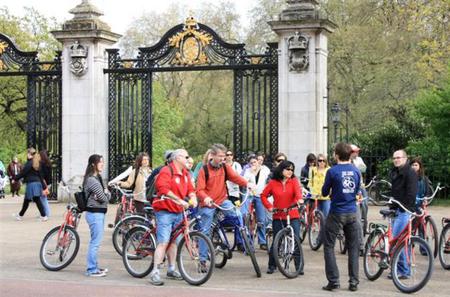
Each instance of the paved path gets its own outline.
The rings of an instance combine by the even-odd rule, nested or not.
[[[38,253],[42,239],[51,228],[61,223],[65,204],[51,204],[52,216],[48,222],[41,222],[36,218],[38,211],[32,203],[22,222],[15,221],[11,215],[21,208],[21,200],[10,198],[0,200],[0,297],[12,296],[16,297],[25,296],[39,297],[64,296],[175,296],[181,293],[184,297],[197,296],[247,296],[345,296],[352,294],[347,289],[347,273],[346,256],[337,255],[339,266],[341,270],[341,281],[342,289],[330,294],[320,289],[326,282],[324,271],[323,249],[313,253],[305,241],[304,247],[306,263],[305,268],[305,275],[296,279],[288,280],[279,273],[271,275],[264,274],[267,267],[267,254],[261,250],[257,252],[258,261],[263,272],[262,278],[256,278],[249,258],[239,254],[229,261],[224,269],[216,269],[211,279],[201,287],[193,287],[182,281],[167,280],[164,287],[154,287],[148,283],[148,278],[140,279],[132,278],[123,267],[122,261],[113,248],[111,241],[112,229],[106,229],[103,245],[100,251],[100,262],[103,267],[107,267],[110,271],[106,278],[89,278],[84,276],[86,251],[89,238],[88,228],[83,215],[79,230],[81,241],[80,251],[72,264],[64,270],[57,272],[47,271],[41,266]],[[403,296],[385,275],[372,283],[366,279],[360,264],[360,284],[357,296]],[[450,296],[450,271],[443,270],[437,259],[432,278],[428,285],[416,295],[425,296]],[[445,215],[450,217],[450,208],[432,207],[431,212],[440,228],[440,219]],[[376,206],[370,208],[369,219],[380,220]],[[114,209],[110,208],[107,223],[112,222]]]

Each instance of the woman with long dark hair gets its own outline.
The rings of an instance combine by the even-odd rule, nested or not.
[[[106,276],[107,270],[98,267],[98,251],[103,237],[104,229],[105,216],[110,198],[110,193],[105,187],[101,176],[104,166],[103,156],[96,154],[89,156],[88,164],[85,173],[83,183],[83,189],[87,198],[86,216],[86,220],[89,226],[91,236],[88,248],[87,259],[87,269],[86,274],[87,276],[100,277]]]
[[[39,152],[41,159],[41,177],[43,182],[45,186],[49,189],[52,181],[52,165],[50,159],[49,159],[47,150],[44,149]],[[45,214],[48,218],[50,215],[50,209],[48,201],[48,197],[49,191],[46,192],[48,193],[43,193],[40,198],[44,209]]]
[[[303,203],[301,187],[299,182],[294,173],[295,165],[291,162],[286,160],[281,162],[273,171],[273,177],[266,186],[261,194],[261,199],[265,207],[271,212],[273,208],[280,209],[289,208],[291,205]],[[278,232],[282,230],[287,225],[287,215],[283,212],[275,212],[272,216],[273,238],[275,238]],[[298,209],[295,208],[289,211],[290,219],[290,223],[296,236],[300,237],[300,217]],[[270,248],[268,268],[267,273],[272,274],[276,268],[275,261],[273,255],[273,242]],[[268,196],[273,196],[273,204],[268,201]],[[303,275],[303,265],[304,261],[302,260],[302,267],[300,267],[300,274]],[[302,251],[300,254],[303,255]]]
[[[121,187],[132,189],[134,194],[133,198],[133,202],[137,212],[143,214],[144,212],[144,204],[147,200],[145,190],[145,183],[147,179],[150,175],[152,171],[149,166],[150,162],[150,158],[147,153],[143,152],[138,155],[135,161],[135,165],[133,169],[128,177],[127,181],[119,182],[117,184]],[[116,218],[117,221],[114,223],[117,223],[119,218]]]
[[[30,201],[34,201],[36,204],[40,214],[41,221],[46,221],[48,220],[41,202],[40,198],[45,187],[42,182],[42,173],[41,158],[34,148],[29,148],[27,151],[27,161],[23,169],[19,174],[14,177],[14,180],[17,181],[23,178],[26,185],[26,191],[21,211],[17,214],[14,214],[16,220],[21,221],[24,215],[28,208]]]
[[[411,166],[418,176],[417,192],[416,197],[416,208],[417,210],[422,206],[423,202],[422,198],[427,197],[425,196],[430,196],[432,193],[431,183],[429,179],[425,174],[425,171],[423,163],[421,159],[417,157],[411,160]]]

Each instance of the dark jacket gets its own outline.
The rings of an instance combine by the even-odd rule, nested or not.
[[[390,173],[390,177],[392,185],[391,194],[393,198],[400,202],[404,206],[411,211],[414,211],[415,207],[415,203],[417,191],[418,176],[411,167],[408,162],[402,167],[398,168],[396,167],[392,169]],[[400,208],[394,205],[393,208]]]
[[[48,166],[42,163],[41,164],[41,174],[44,181],[45,179],[46,184],[49,185],[52,183],[52,170],[51,166]]]
[[[28,160],[25,164],[22,171],[16,176],[14,177],[15,181],[23,178],[25,183],[40,182],[42,183],[43,187],[44,188],[45,188],[44,184],[42,182],[42,178],[43,174],[42,170],[42,166],[41,165],[39,171],[35,170],[32,166],[32,160]]]

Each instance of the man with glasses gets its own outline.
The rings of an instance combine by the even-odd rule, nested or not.
[[[227,150],[225,146],[221,144],[214,144],[211,148],[211,159],[208,164],[204,165],[199,172],[196,189],[200,203],[199,212],[201,219],[199,223],[200,231],[205,235],[210,236],[211,226],[216,209],[213,204],[219,205],[224,208],[229,209],[233,206],[232,202],[228,199],[227,190],[225,182],[230,181],[237,184],[242,187],[246,187],[255,188],[255,185],[249,183],[242,177],[233,170],[230,166],[225,163],[225,153]],[[206,248],[201,242],[200,247],[200,256],[201,260],[207,257]],[[236,214],[233,209],[228,211],[224,211],[225,216],[228,216],[237,218]],[[238,244],[241,244],[241,238],[238,238]]]
[[[238,200],[240,200],[240,194],[239,185],[230,181],[226,181],[226,183],[228,191],[228,199],[233,203]],[[242,167],[238,162],[234,161],[234,155],[232,151],[231,150],[227,150],[226,155],[225,164],[229,165],[234,171],[235,172],[240,175],[242,171]]]
[[[162,168],[156,179],[157,198],[154,199],[152,205],[155,211],[156,223],[156,232],[157,246],[154,255],[154,268],[150,275],[150,282],[154,285],[159,286],[164,284],[160,276],[160,272],[165,254],[167,254],[168,266],[167,277],[172,279],[183,280],[179,272],[175,270],[176,256],[176,242],[169,244],[171,233],[174,228],[183,220],[183,209],[188,209],[189,203],[185,200],[188,198],[194,208],[197,204],[197,199],[195,194],[195,190],[192,184],[190,175],[187,169],[187,163],[190,157],[185,149],[177,149],[171,155],[172,162]]]
[[[391,194],[394,199],[398,201],[410,211],[415,211],[415,205],[417,190],[418,176],[411,167],[408,161],[406,152],[403,150],[396,150],[393,155],[393,163],[394,167],[390,173],[391,184],[392,184]],[[396,210],[396,212],[392,227],[392,234],[394,238],[406,227],[409,222],[410,216],[409,214],[397,205],[393,205],[390,207]],[[399,272],[399,279],[405,279],[410,277],[410,268],[408,267],[404,253],[402,253],[397,267]],[[387,277],[392,278],[391,273]]]

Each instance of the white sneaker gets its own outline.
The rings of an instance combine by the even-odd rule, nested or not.
[[[42,216],[44,217],[40,217],[40,219],[43,223],[44,222],[48,221],[48,217],[46,216]]]
[[[22,219],[23,217],[18,214],[13,214],[13,217],[18,221],[22,221]]]

